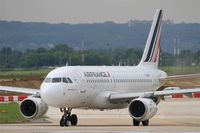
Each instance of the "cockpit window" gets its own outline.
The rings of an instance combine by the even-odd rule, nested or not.
[[[65,78],[63,78],[63,82],[66,83],[68,83],[68,80]]]
[[[67,79],[69,82],[70,83],[72,83],[72,81],[68,76]]]
[[[47,83],[57,83],[61,82],[66,83],[73,83],[71,79],[69,77],[65,78],[66,77],[61,78],[57,77],[59,78],[47,78],[49,77],[45,78],[44,82]]]
[[[48,78],[45,78],[44,82],[46,83],[50,83],[52,79],[47,77]]]
[[[69,77],[65,78],[66,77],[62,78],[62,82],[67,83],[73,83],[71,79]]]
[[[61,78],[53,78],[52,81],[52,83],[61,82]]]

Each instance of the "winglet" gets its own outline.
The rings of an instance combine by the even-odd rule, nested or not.
[[[158,68],[159,55],[160,51],[160,39],[161,33],[162,21],[163,11],[161,9],[157,9],[155,14],[154,17],[151,27],[146,44],[141,61],[140,60],[139,66],[146,66],[154,68]]]

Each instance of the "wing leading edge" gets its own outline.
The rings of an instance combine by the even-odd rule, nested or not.
[[[0,91],[6,91],[13,92],[22,93],[36,95],[40,94],[40,90],[38,89],[29,88],[17,87],[4,86],[0,86]]]
[[[111,94],[109,98],[110,102],[116,103],[119,102],[125,102],[130,101],[136,98],[143,97],[149,98],[152,97],[160,97],[169,95],[178,94],[186,94],[184,95],[191,94],[196,92],[200,92],[200,88],[196,88],[194,89],[179,89],[171,90],[155,91],[146,92],[132,93],[115,93]]]

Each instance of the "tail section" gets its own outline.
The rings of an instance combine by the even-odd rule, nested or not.
[[[161,33],[162,21],[163,11],[161,9],[157,9],[155,14],[154,17],[151,27],[146,44],[141,61],[140,60],[139,66],[145,66],[154,68],[158,68],[159,55],[160,51],[160,39]]]

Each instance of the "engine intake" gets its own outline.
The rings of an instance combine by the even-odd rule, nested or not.
[[[154,101],[150,99],[144,98],[138,98],[136,99],[135,99],[130,103],[129,108],[129,112],[132,118],[136,119],[134,120],[143,121],[148,120],[154,116],[155,115],[157,111],[157,107]]]
[[[21,102],[20,107],[20,111],[21,115],[27,119],[36,119],[41,117],[47,112],[48,108],[47,104],[44,102],[43,102],[41,98],[30,97],[25,99]]]

